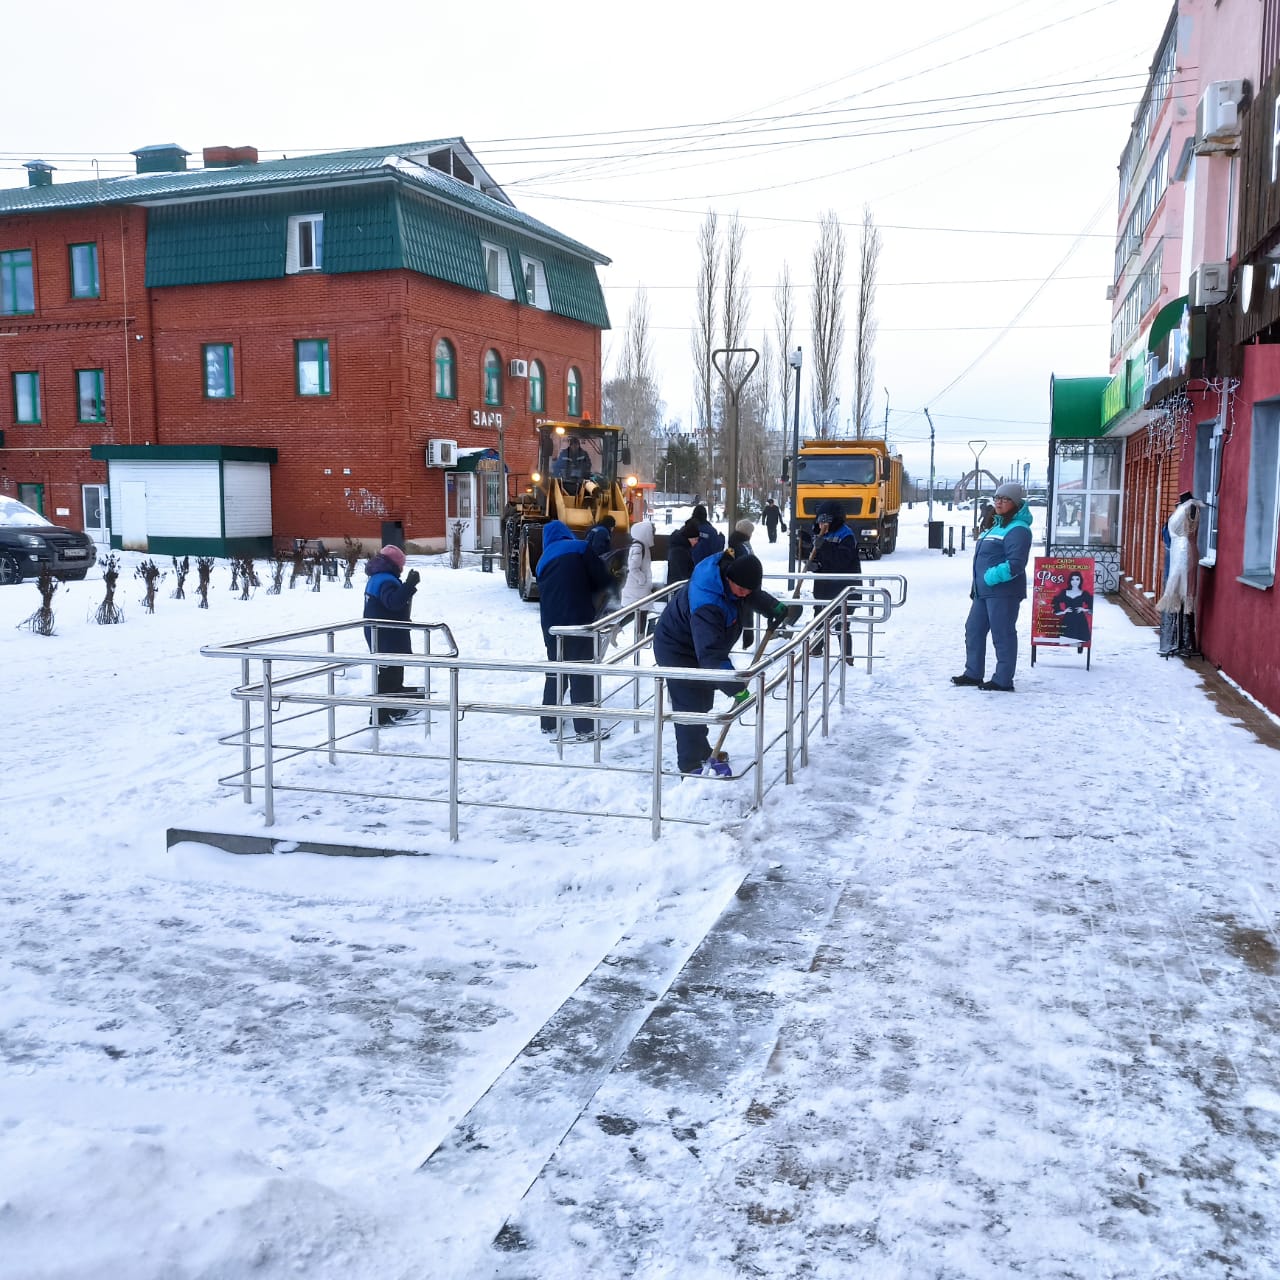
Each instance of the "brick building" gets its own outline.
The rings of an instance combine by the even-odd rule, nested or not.
[[[165,554],[255,552],[292,537],[377,540],[387,522],[399,522],[408,541],[424,549],[443,545],[447,523],[464,522],[466,545],[486,545],[496,536],[504,492],[495,454],[505,461],[509,486],[522,484],[535,462],[534,419],[596,416],[600,391],[600,334],[609,322],[595,269],[609,259],[516,210],[460,138],[261,162],[252,148],[206,148],[202,169],[186,169],[187,153],[177,146],[142,148],[134,176],[58,184],[50,166],[33,161],[29,186],[0,192],[0,491],[111,542]]]

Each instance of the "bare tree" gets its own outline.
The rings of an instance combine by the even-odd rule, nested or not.
[[[813,341],[813,370],[810,380],[810,401],[815,433],[820,439],[835,435],[839,378],[845,333],[843,310],[844,275],[846,249],[843,229],[834,210],[828,210],[821,222],[819,238],[813,253],[813,276],[811,308],[811,325]]]
[[[854,363],[854,400],[853,419],[856,438],[861,438],[869,433],[874,382],[874,351],[878,325],[874,313],[874,308],[881,244],[880,234],[874,222],[870,205],[864,205],[859,256],[859,278],[855,320]]]
[[[795,374],[789,363],[794,336],[796,313],[795,301],[789,267],[785,261],[774,290],[774,332],[779,359],[776,375],[778,386],[784,439],[786,438],[787,410],[791,404],[792,380]]]
[[[705,443],[703,459],[706,469],[704,491],[710,495],[714,485],[715,374],[711,364],[711,353],[717,346],[716,302],[722,254],[717,216],[713,210],[709,210],[699,230],[698,239],[699,264],[696,291],[696,310],[692,346],[694,361],[698,419],[694,429]]]
[[[740,409],[740,447],[739,476],[742,489],[749,496],[751,509],[758,511],[763,505],[763,499],[774,492],[780,470],[779,437],[775,422],[777,385],[776,370],[778,354],[769,335],[762,335],[760,368],[744,387]]]
[[[642,286],[637,289],[628,312],[623,342],[615,377],[604,384],[602,398],[605,420],[625,427],[636,458],[656,459],[656,438],[660,434],[665,406],[659,395],[654,363],[650,305],[646,290]]]
[[[746,330],[749,317],[749,273],[744,260],[745,228],[735,212],[727,225],[722,261],[722,283],[721,308],[723,344],[728,350],[746,346]],[[725,484],[741,486],[741,441],[732,436],[732,398],[736,385],[751,367],[751,358],[747,356],[724,357],[720,363],[727,377],[728,385],[722,379],[719,392],[722,411],[720,426],[720,453],[725,461]],[[726,514],[730,519],[736,512],[739,494],[726,492]],[[738,430],[741,435],[746,384],[738,402]]]

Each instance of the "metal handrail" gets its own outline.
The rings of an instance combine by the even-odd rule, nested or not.
[[[368,789],[301,785],[276,772],[300,755],[322,753],[335,767],[343,756],[384,755],[448,764],[447,796],[413,795],[401,799],[448,803],[450,839],[459,839],[459,808],[464,806],[511,807],[502,801],[473,799],[461,793],[461,769],[474,763],[566,768],[602,767],[600,743],[595,742],[591,764],[564,762],[562,748],[555,763],[523,758],[498,760],[461,755],[461,725],[467,715],[555,718],[560,727],[572,717],[652,726],[654,748],[648,770],[623,765],[621,773],[651,775],[649,812],[590,814],[648,819],[655,840],[661,833],[663,788],[662,739],[666,724],[685,723],[720,727],[754,715],[753,753],[737,776],[752,775],[754,808],[774,785],[794,783],[796,767],[807,764],[809,735],[817,728],[825,738],[829,731],[831,703],[845,699],[846,663],[832,660],[831,640],[843,630],[852,633],[859,611],[868,619],[868,635],[892,614],[893,603],[888,589],[862,587],[863,600],[853,601],[851,586],[832,601],[788,600],[812,609],[812,616],[776,647],[733,673],[754,695],[745,705],[704,713],[671,711],[664,686],[670,680],[723,684],[727,672],[640,664],[639,655],[651,644],[647,636],[609,662],[535,661],[463,657],[443,623],[376,623],[424,634],[445,630],[450,651],[397,654],[339,650],[337,641],[370,625],[362,619],[202,647],[202,655],[239,660],[242,674],[231,695],[242,704],[241,728],[219,740],[241,750],[241,769],[219,781],[239,788],[246,804],[261,790],[266,825],[273,825],[276,792],[293,791],[357,796]],[[464,680],[477,673],[529,677],[591,675],[599,690],[593,703],[561,705],[505,701],[487,686],[483,698],[466,698]],[[426,712],[424,737],[429,744],[437,716],[446,718],[448,734],[442,751],[384,749],[377,722],[378,708],[411,708]],[[369,669],[372,690],[378,668],[392,659],[395,665],[423,672],[422,696],[338,692],[334,677],[351,667]],[[585,627],[552,630],[593,633],[599,639],[677,588],[666,587]],[[373,723],[339,731],[339,710],[364,709]],[[322,714],[325,727],[320,741],[292,741],[299,726],[312,724]],[[815,677],[809,660],[819,638],[825,642],[825,657]],[[623,689],[633,690],[630,707],[614,701]],[[372,749],[362,748],[353,740],[371,732]],[[768,777],[768,762],[780,748],[782,759]],[[294,646],[324,636],[324,648]],[[560,804],[542,811],[566,812]],[[697,821],[668,815],[666,821]]]

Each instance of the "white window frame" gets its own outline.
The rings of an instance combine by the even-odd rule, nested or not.
[[[540,260],[521,254],[521,265],[528,304],[539,309],[550,310],[549,294],[547,287],[544,264]]]
[[[1245,512],[1241,583],[1261,590],[1274,586],[1277,557],[1277,539],[1280,534],[1280,400],[1254,404],[1253,411],[1247,497]]]
[[[1195,463],[1193,489],[1206,505],[1200,520],[1201,554],[1199,563],[1205,567],[1214,567],[1216,563],[1216,544],[1218,528],[1218,488],[1220,475],[1223,426],[1221,416],[1197,426]]]
[[[511,275],[509,255],[505,249],[489,242],[481,241],[486,292],[514,301],[516,296],[514,282]]]
[[[323,267],[323,226],[324,216],[321,212],[290,216],[288,220],[288,233],[286,263],[286,275],[320,271]]]

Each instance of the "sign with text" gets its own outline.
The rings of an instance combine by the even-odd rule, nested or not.
[[[1091,646],[1094,601],[1095,563],[1091,556],[1076,557],[1035,557],[1033,573],[1031,645],[1062,646]]]

